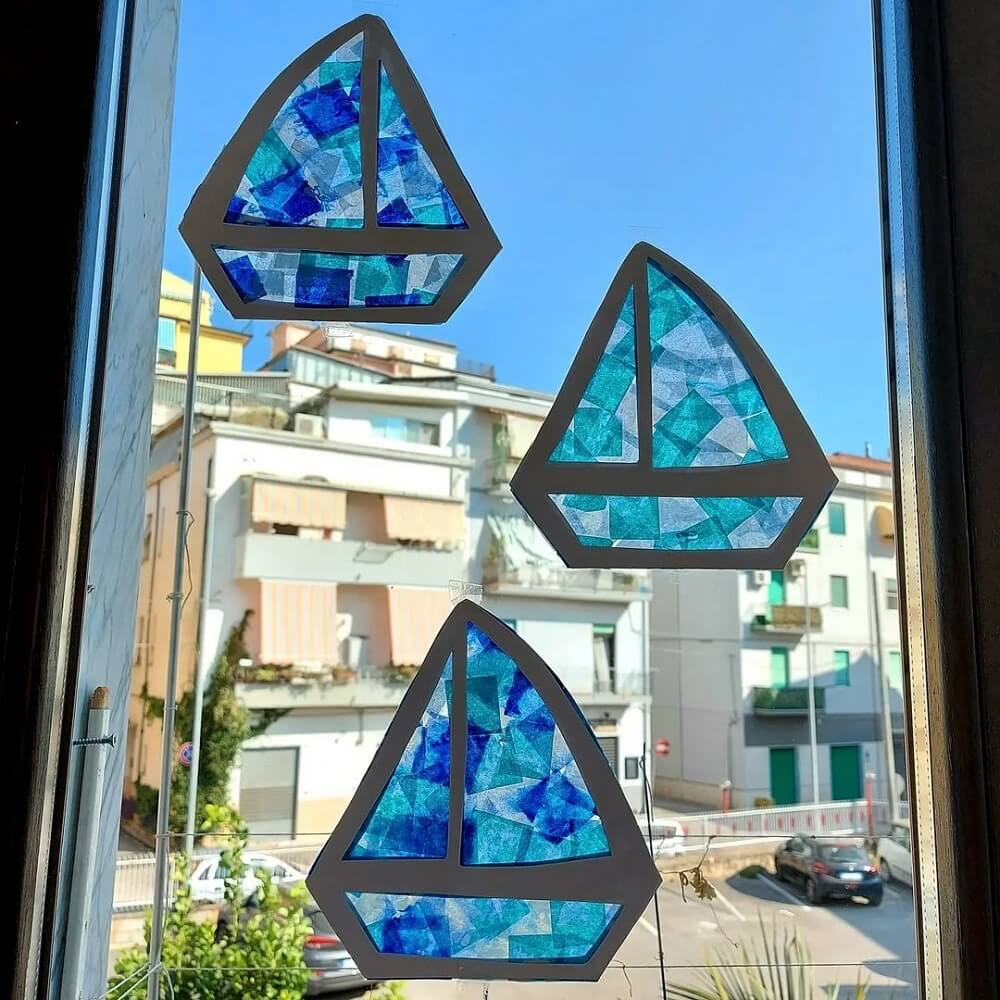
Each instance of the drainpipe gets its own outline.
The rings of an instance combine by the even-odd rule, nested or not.
[[[163,719],[163,738],[157,814],[153,904],[150,930],[148,1000],[159,1000],[162,974],[162,951],[167,897],[169,886],[170,842],[168,826],[172,777],[174,724],[176,711],[176,689],[180,643],[180,632],[186,558],[186,540],[189,515],[188,506],[198,343],[200,331],[201,268],[195,263],[192,285],[189,344],[185,390],[185,406],[181,444],[178,500],[172,590],[168,596],[171,606],[168,658]]]

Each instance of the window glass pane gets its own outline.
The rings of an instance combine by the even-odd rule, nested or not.
[[[903,690],[902,669],[902,663],[901,652],[897,650],[893,650],[888,653],[888,679],[890,687],[900,692]]]
[[[609,761],[638,827],[645,832],[644,759],[657,821],[680,841],[659,853],[665,870],[695,865],[708,845],[706,871],[732,907],[681,901],[669,876],[659,893],[670,985],[692,986],[708,954],[750,955],[758,924],[799,929],[816,997],[870,976],[875,997],[914,998],[913,901],[902,881],[878,905],[804,906],[812,863],[862,863],[832,844],[869,837],[872,847],[906,811],[903,712],[895,539],[875,510],[893,507],[886,388],[869,15],[859,4],[637,5],[617,20],[589,5],[511,3],[496,15],[490,5],[387,5],[384,15],[505,250],[446,325],[284,317],[251,322],[231,316],[206,278],[213,309],[202,325],[201,364],[213,381],[198,384],[188,567],[194,588],[182,619],[179,696],[190,699],[199,642],[211,666],[229,656],[224,704],[250,711],[254,733],[227,741],[218,704],[205,712],[211,805],[232,807],[278,874],[308,869],[348,808],[400,709],[450,603],[452,581],[481,583],[483,603],[541,657],[575,700]],[[619,257],[646,238],[700,273],[743,320],[824,446],[837,481],[828,503],[788,541],[789,565],[767,553],[743,570],[570,569],[511,496],[509,485],[616,270]],[[712,331],[689,323],[657,365],[684,371],[676,398],[653,397],[634,370],[653,348],[646,319],[639,316],[582,400],[574,402],[574,431],[593,433],[598,455],[629,453],[628,437],[656,425],[660,443],[702,467],[672,470],[672,483],[709,483],[720,474],[745,476],[761,494],[790,470],[771,456],[769,403],[752,385],[731,380],[748,359],[705,352]],[[179,212],[241,115],[296,51],[337,27],[321,6],[263,23],[253,3],[184,4],[173,149],[180,168],[169,191],[165,267],[189,277],[191,256],[177,233]],[[174,543],[180,405],[157,404],[146,501],[140,583],[139,663],[129,693],[127,815],[155,815]],[[657,997],[659,990],[654,909],[648,906],[599,983],[491,985],[490,997]],[[237,511],[247,482],[259,476],[295,486],[296,517],[274,511],[270,533],[252,533]],[[336,67],[324,67],[306,112],[377,120],[364,89],[342,101]],[[498,782],[523,774],[522,738],[546,757],[552,733],[536,718],[498,745]],[[120,858],[121,912],[140,929],[149,876]],[[406,1000],[456,1000],[484,993],[471,970],[468,982],[405,983]],[[349,494],[340,515],[319,517],[309,498],[309,479]],[[216,456],[214,545],[203,551],[208,455]],[[386,495],[405,495],[414,538],[386,520]],[[418,247],[448,234],[395,227],[387,244]],[[607,464],[606,492],[627,495],[628,463]],[[778,879],[775,854],[788,840],[802,872]],[[321,140],[316,159],[333,164],[351,155],[334,138]],[[419,136],[418,158],[436,156],[423,115],[408,120]],[[299,184],[260,192],[295,203],[312,195]],[[506,156],[511,137],[544,135],[522,155]],[[524,234],[551,234],[555,219],[568,255]],[[231,836],[195,837],[195,849],[219,853]],[[279,247],[295,247],[298,226],[272,227]],[[563,806],[546,797],[552,827],[565,821]],[[348,236],[381,239],[377,219]],[[882,710],[882,668],[891,684],[888,720]],[[833,452],[872,439],[870,455]],[[730,386],[705,404],[704,383]],[[314,228],[307,241],[316,247],[331,234]],[[322,196],[354,194],[334,183]],[[334,933],[318,913],[314,930]]]
[[[788,686],[790,678],[789,673],[789,650],[785,648],[772,648],[770,652],[771,660],[771,687],[784,688]]]
[[[157,344],[158,348],[165,350],[175,350],[176,326],[176,320],[164,317],[159,317],[158,322],[158,327]]]
[[[833,681],[834,685],[850,685],[850,668],[851,656],[849,651],[843,650],[833,650]]]
[[[846,534],[846,520],[845,505],[840,502],[830,502],[828,505],[828,529],[831,535],[842,535]]]

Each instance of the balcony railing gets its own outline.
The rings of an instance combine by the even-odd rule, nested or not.
[[[495,380],[495,366],[491,363],[483,362],[463,356],[458,356],[455,369],[457,372],[481,377],[493,381]]]
[[[651,587],[648,575],[640,571],[632,572],[604,569],[570,569],[553,565],[512,567],[486,562],[483,569],[483,586],[488,591],[507,587],[537,589],[567,592],[577,595],[581,593],[598,596],[602,594],[615,595],[641,595],[650,593]]]
[[[753,687],[751,694],[751,702],[754,713],[760,715],[800,716],[809,713],[809,687],[788,687],[784,688],[762,687]],[[813,686],[816,712],[825,710],[825,688]]]
[[[752,631],[768,633],[803,634],[808,630],[814,632],[822,629],[822,614],[820,608],[783,604],[775,604],[770,606],[767,613],[756,615],[751,624]]]
[[[490,487],[494,489],[507,487],[519,464],[519,460],[508,457],[500,457],[488,460],[485,464],[486,471]]]

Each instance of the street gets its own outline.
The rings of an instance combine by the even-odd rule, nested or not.
[[[668,983],[695,984],[706,953],[723,952],[734,965],[740,962],[740,948],[729,942],[750,941],[760,951],[758,913],[768,928],[773,924],[797,929],[817,967],[813,976],[821,995],[835,996],[830,987],[840,985],[840,1000],[850,999],[859,980],[870,984],[867,1000],[909,1000],[916,997],[912,895],[907,887],[896,884],[887,887],[882,905],[876,908],[860,904],[833,902],[816,908],[807,904],[798,890],[767,875],[748,879],[737,874],[715,885],[720,894],[711,906],[694,898],[690,890],[685,904],[676,879],[666,875],[658,894]],[[483,983],[413,982],[406,984],[405,1000],[580,1000],[654,1000],[661,995],[654,908],[652,902],[598,983],[564,984],[491,983],[486,994]]]

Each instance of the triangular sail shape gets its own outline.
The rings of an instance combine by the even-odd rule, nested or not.
[[[382,226],[421,226],[447,228],[465,228],[466,223],[426,150],[413,129],[385,67],[380,65],[378,157],[377,165],[378,195],[377,207],[378,223]]]
[[[234,317],[252,319],[358,319],[413,323],[441,323],[450,316],[501,248],[499,242],[448,145],[420,87],[382,20],[365,14],[322,39],[291,63],[262,94],[195,194],[181,224],[181,233],[208,279]]]
[[[629,287],[616,322],[569,425],[550,456],[550,462],[638,462],[638,448],[634,289]]]
[[[451,716],[452,661],[449,657],[426,708],[386,786],[348,853],[349,858],[425,857],[442,858],[447,855],[449,792],[451,770]]]
[[[308,887],[368,978],[597,979],[661,881],[635,819],[585,719],[559,680],[521,638],[478,605],[461,601],[441,629],[356,794],[309,875]],[[429,822],[431,802],[439,822]]]
[[[624,261],[589,329],[550,412],[511,481],[512,492],[568,566],[637,568],[783,568],[837,482],[807,424],[765,355],[730,307],[697,276],[655,247],[640,242]],[[627,378],[605,378],[611,346],[622,341],[624,303],[633,302],[635,432],[616,453],[615,420],[624,428],[618,395]]]
[[[340,46],[302,81],[274,118],[250,160],[225,215],[226,222],[280,226],[312,226],[338,228],[361,228],[364,220],[363,212],[360,120],[363,31]]]

